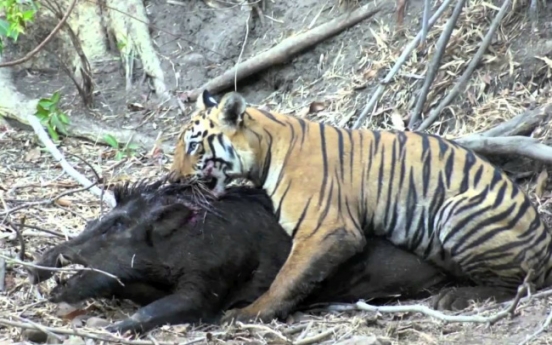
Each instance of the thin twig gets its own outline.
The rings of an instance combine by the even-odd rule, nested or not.
[[[245,47],[247,43],[249,32],[249,22],[251,18],[251,14],[253,10],[253,8],[251,8],[245,23],[246,29],[246,31],[243,44],[235,66],[234,86],[234,90],[237,92],[238,71],[239,70],[235,67],[240,64],[243,53],[245,49]]]
[[[121,286],[125,286],[123,282],[116,276],[110,273],[97,269],[88,267],[78,268],[68,268],[64,267],[62,268],[58,268],[42,266],[27,262],[24,262],[18,259],[13,258],[2,254],[0,254],[0,258],[4,259],[9,263],[11,262],[29,268],[33,268],[43,270],[58,272],[68,272],[89,271],[93,271],[107,276],[116,280]]]
[[[24,208],[41,205],[46,205],[55,203],[56,201],[65,196],[72,194],[77,193],[88,190],[95,186],[98,182],[95,182],[88,186],[64,192],[60,194],[53,198],[49,199],[35,201],[22,204],[15,207],[2,212],[0,212],[0,215],[8,215],[14,212]]]
[[[274,335],[286,343],[290,343],[290,340],[279,332],[268,327],[263,325],[253,324],[244,324],[240,322],[237,322],[236,325],[237,326],[241,329],[251,329],[260,330]]]
[[[293,345],[307,345],[311,344],[316,343],[329,336],[333,334],[338,327],[333,327],[335,328],[330,329],[318,334],[311,337],[305,338],[301,340],[294,342],[293,341]]]
[[[20,242],[20,247],[19,260],[24,261],[25,261],[25,250],[26,252],[25,246],[25,242],[22,234],[24,225],[26,220],[26,216],[23,216],[19,228],[15,227],[14,228],[15,231],[19,242]]]
[[[63,17],[54,28],[46,38],[36,47],[32,51],[28,53],[22,58],[11,61],[0,63],[0,68],[13,66],[25,62],[31,58],[39,52],[57,33],[65,23],[72,12],[78,0],[73,0],[70,5],[69,8]]]
[[[90,192],[97,196],[102,195],[101,190],[97,187],[91,186],[92,182],[73,168],[66,160],[48,136],[37,117],[33,115],[30,115],[26,118],[41,141],[52,155],[60,164],[65,172],[83,186],[90,186],[90,188]],[[109,206],[114,207],[116,203],[112,194],[107,192],[103,201],[107,203]]]
[[[4,259],[2,258],[0,258],[0,292],[4,291],[5,287],[6,268],[6,263]]]
[[[386,86],[400,69],[408,57],[417,46],[422,37],[422,30],[416,36],[405,48],[397,60],[395,64],[378,86],[356,121],[352,127],[354,129],[359,129],[369,112],[371,112],[377,102],[383,93]],[[445,11],[448,6],[453,0],[445,0],[436,12],[430,19],[428,25],[428,29],[432,27],[439,18]]]
[[[453,30],[463,9],[466,0],[459,0],[456,5],[436,45],[435,52],[431,62],[429,62],[425,78],[424,83],[417,97],[417,100],[414,111],[411,116],[409,123],[409,128],[412,129],[415,123],[417,123],[428,95],[430,87],[433,83],[438,71],[448,43]]]
[[[155,343],[151,341],[139,340],[130,340],[109,334],[98,334],[86,332],[76,332],[73,330],[61,328],[43,326],[41,325],[45,332],[50,332],[55,334],[72,335],[76,335],[87,338],[102,341],[120,343],[130,345],[155,345]],[[14,321],[4,318],[0,318],[0,324],[25,329],[36,329],[36,323],[32,323],[28,320],[15,316],[11,316],[18,318],[21,322]],[[158,342],[159,345],[174,345],[174,342]]]
[[[428,128],[437,118],[444,108],[450,104],[450,103],[466,85],[473,72],[477,66],[491,42],[495,32],[503,18],[507,13],[511,3],[511,0],[504,0],[504,2],[498,13],[490,25],[489,29],[480,45],[478,50],[471,60],[468,66],[461,77],[450,92],[447,95],[439,104],[422,123],[416,130],[418,131],[422,131]]]
[[[430,0],[424,0],[424,4],[422,22],[422,35],[420,43],[422,45],[424,45],[426,40],[429,28],[428,29],[429,18],[429,14],[431,5]]]

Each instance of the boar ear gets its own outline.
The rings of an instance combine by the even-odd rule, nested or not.
[[[231,92],[223,97],[220,103],[219,107],[220,111],[219,116],[219,121],[227,126],[233,127],[237,127],[241,122],[247,106],[246,101],[243,96],[236,92]]]
[[[175,231],[184,226],[192,214],[192,210],[181,203],[174,203],[154,211],[152,227],[151,228],[152,232],[164,237],[170,236]]]

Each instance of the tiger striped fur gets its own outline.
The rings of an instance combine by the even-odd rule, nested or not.
[[[234,178],[244,177],[265,189],[271,198],[280,223],[293,239],[293,248],[287,260],[268,291],[246,308],[229,311],[225,320],[232,318],[243,321],[259,317],[264,320],[285,316],[314,286],[348,258],[363,248],[368,234],[386,237],[396,245],[409,250],[458,277],[467,279],[476,285],[449,291],[448,296],[437,297],[436,307],[449,310],[455,304],[465,306],[468,299],[482,300],[491,297],[501,301],[512,296],[529,271],[533,270],[533,282],[538,289],[552,284],[551,235],[527,195],[500,170],[473,152],[441,137],[422,133],[342,129],[290,116],[248,107],[244,98],[238,93],[227,93],[218,104],[206,90],[198,100],[196,110],[179,135],[171,170],[175,177],[193,176],[216,179],[215,194],[223,193],[226,185]],[[448,301],[439,305],[441,298]]]

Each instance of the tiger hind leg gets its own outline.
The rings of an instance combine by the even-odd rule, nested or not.
[[[294,238],[292,249],[286,261],[279,271],[269,289],[255,301],[251,304],[241,309],[234,309],[227,311],[220,321],[223,323],[237,321],[245,322],[257,319],[267,323],[276,318],[284,318],[306,297],[311,293],[314,288],[331,274],[335,272],[338,266],[362,250],[365,245],[366,241],[359,230],[352,230],[341,228],[334,230],[328,230],[321,228],[310,236],[298,236]]]
[[[501,303],[509,300],[515,297],[516,293],[513,289],[484,286],[471,286],[469,287],[456,287],[446,288],[442,290],[437,294],[432,297],[431,305],[433,309],[440,310],[445,310],[456,311],[465,309],[470,306],[470,302],[480,303],[491,299],[497,303]]]
[[[444,291],[436,297],[434,305],[441,309],[456,309],[467,306],[470,300],[481,301],[488,299],[502,301],[514,297],[518,287],[524,282],[529,271],[533,270],[531,282],[537,287],[543,284],[550,266],[550,248],[551,236],[539,219],[535,209],[531,207],[527,198],[510,199],[505,197],[503,188],[498,188],[496,193],[487,189],[478,194],[465,193],[446,200],[436,215],[435,227],[438,245],[433,247],[432,258],[446,263],[455,274],[467,279],[477,286]]]

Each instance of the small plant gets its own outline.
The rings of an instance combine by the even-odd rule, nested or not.
[[[28,23],[30,23],[34,20],[38,7],[34,1],[30,0],[0,0],[0,55],[3,51],[4,45],[4,39],[7,38],[11,39],[16,42],[20,34],[24,34]]]
[[[61,111],[58,106],[60,100],[60,96],[59,92],[55,92],[50,98],[44,98],[40,99],[37,105],[37,110],[35,115],[47,129],[49,134],[53,141],[58,142],[59,140],[59,133],[67,135],[66,125],[69,125],[69,120],[66,114]]]
[[[115,137],[107,133],[104,137],[105,142],[114,149],[116,150],[115,160],[120,160],[125,157],[129,157],[134,156],[136,152],[135,152],[138,148],[138,144],[128,142],[121,148],[121,145]]]

